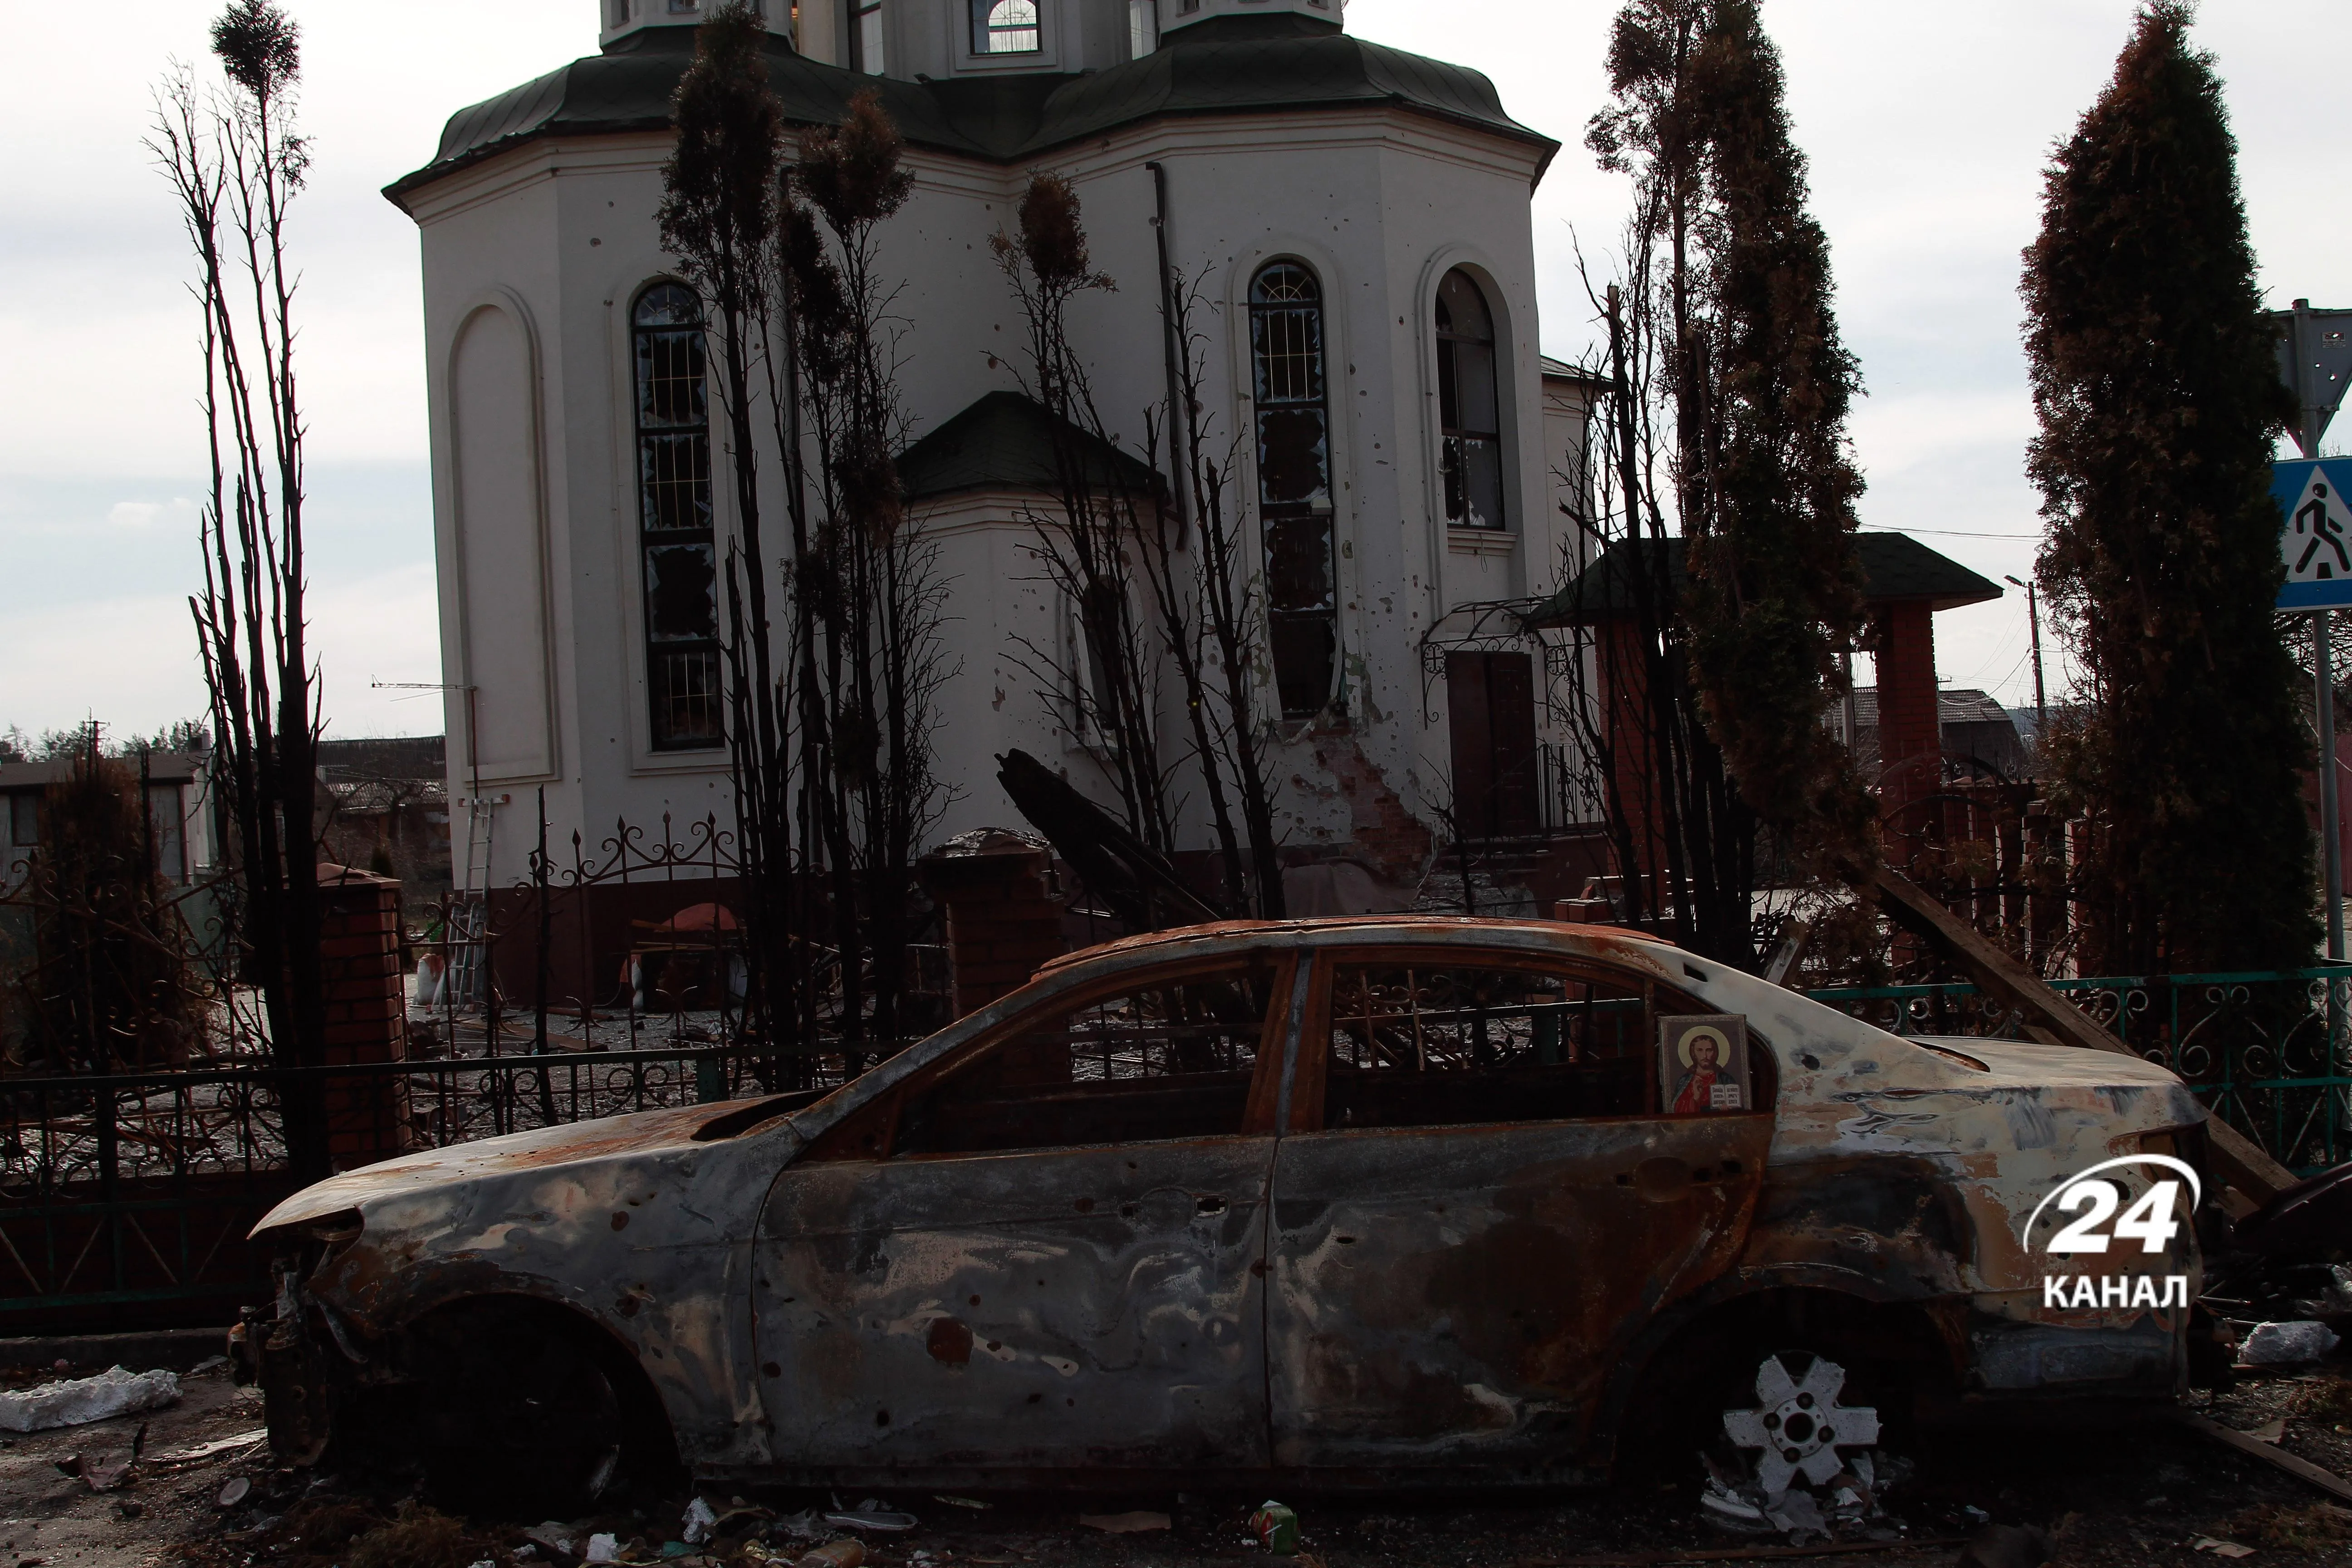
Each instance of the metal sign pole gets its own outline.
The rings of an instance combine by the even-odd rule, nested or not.
[[[2342,849],[2333,694],[2331,638],[2333,610],[2322,608],[2312,616],[2315,647],[2316,728],[2319,739],[2320,813],[2323,845],[2326,953],[2330,963],[2343,962],[2345,954]]]
[[[2305,572],[2318,553],[2322,531],[2330,535],[2332,553],[2343,558],[2343,476],[2319,472],[2320,439],[2352,384],[2352,310],[2314,309],[2307,299],[2296,299],[2289,310],[2272,312],[2281,379],[2295,395],[2300,416],[2293,433],[2305,462],[2292,466],[2326,485],[2300,490],[2291,479],[2273,485],[2289,531],[2281,537],[2290,579],[2287,592],[2312,611],[2315,677],[2327,956],[2330,962],[2344,961],[2343,867],[2333,693],[2331,634],[2334,607],[2348,603],[2341,578],[2328,584],[2329,569],[2324,562],[2311,577]],[[2300,512],[2311,515],[2311,533],[2299,555],[2288,542],[2302,526],[2294,521]],[[2326,504],[2329,487],[2336,491],[2332,506]]]

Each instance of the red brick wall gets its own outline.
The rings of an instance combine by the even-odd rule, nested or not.
[[[395,1061],[405,1058],[405,1010],[400,955],[400,886],[394,880],[341,867],[320,866],[321,912],[320,950],[326,996],[325,1062],[332,1066]],[[397,1079],[371,1077],[330,1079],[327,1097],[330,1154],[337,1171],[367,1164],[404,1152],[409,1142],[404,1100]]]
[[[945,911],[956,1013],[960,1017],[1024,984],[1039,965],[1066,952],[1061,903],[1050,895],[1045,884],[1046,855],[1031,848],[1010,848],[969,855],[941,855],[926,858],[918,868],[925,888]]]

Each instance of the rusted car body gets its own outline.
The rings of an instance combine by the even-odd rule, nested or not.
[[[465,1312],[495,1301],[586,1349],[641,1424],[664,1424],[680,1461],[702,1477],[946,1484],[1284,1473],[1349,1483],[1576,1482],[1601,1477],[1644,1421],[1691,1402],[1693,1378],[1754,1378],[1758,1350],[1832,1351],[1919,1401],[1962,1408],[2058,1399],[2170,1399],[2183,1382],[2188,1301],[2051,1305],[2047,1258],[2020,1227],[2074,1172],[2148,1149],[2194,1161],[2205,1111],[2173,1075],[2140,1060],[2053,1047],[1903,1039],[1758,979],[1626,932],[1548,922],[1376,917],[1211,926],[1135,939],[1060,960],[1020,989],[832,1092],[629,1116],[413,1155],[332,1178],[286,1201],[255,1232],[285,1244],[278,1302],[244,1346],[281,1452],[309,1458],[384,1391],[429,1381]],[[1658,1053],[1662,1019],[1744,1019],[1746,1073],[1699,1112]],[[2068,1273],[2198,1275],[2192,1226],[2153,1255],[2078,1256]]]

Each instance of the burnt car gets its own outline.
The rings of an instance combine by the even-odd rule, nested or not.
[[[1582,1483],[1647,1444],[1730,1443],[1769,1479],[1827,1475],[1886,1422],[2006,1406],[2171,1399],[2181,1385],[2199,1254],[2191,1224],[2141,1225],[2151,1242],[2053,1259],[2043,1244],[2079,1172],[2151,1154],[2192,1172],[2207,1113],[2175,1076],[2140,1059],[2045,1046],[1904,1038],[1720,963],[1623,931],[1540,921],[1370,917],[1204,926],[1120,941],[1050,963],[1027,984],[835,1090],[628,1115],[418,1153],[339,1175],[286,1200],[254,1232],[279,1247],[277,1302],[241,1329],[240,1361],[264,1388],[273,1443],[298,1462],[395,1431],[444,1485],[583,1499],[633,1456],[712,1479],[989,1486],[1073,1479],[1120,1486],[1282,1476],[1338,1485]]]

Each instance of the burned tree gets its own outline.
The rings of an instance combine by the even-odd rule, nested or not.
[[[1840,659],[1860,627],[1860,572],[1852,542],[1859,480],[1844,447],[1843,420],[1857,378],[1830,315],[1825,241],[1804,210],[1803,161],[1790,143],[1778,60],[1748,0],[1632,0],[1617,16],[1609,57],[1613,102],[1592,121],[1587,141],[1604,166],[1633,176],[1623,284],[1591,293],[1610,329],[1609,362],[1583,526],[1598,558],[1566,616],[1584,627],[1588,689],[1571,703],[1581,746],[1600,780],[1632,919],[1672,921],[1690,946],[1748,968],[1756,966],[1759,847],[1769,835],[1813,871],[1856,877],[1876,859],[1869,802],[1821,721],[1843,681]]]
[[[802,132],[777,233],[776,255],[792,339],[794,435],[812,447],[807,539],[792,563],[791,586],[803,610],[803,793],[814,843],[822,848],[840,966],[842,1047],[854,1071],[868,1041],[895,1046],[908,973],[913,859],[945,805],[945,785],[935,773],[936,693],[950,673],[938,633],[945,586],[936,573],[936,551],[904,510],[895,460],[906,434],[895,381],[894,289],[878,267],[877,228],[907,201],[912,176],[901,166],[902,139],[871,89],[855,97],[842,124]]]
[[[1118,790],[1127,831],[1160,854],[1173,847],[1174,824],[1169,773],[1160,757],[1158,666],[1135,602],[1139,566],[1158,585],[1171,550],[1166,519],[1159,515],[1163,498],[1139,488],[1102,425],[1083,363],[1069,340],[1067,306],[1080,293],[1115,289],[1112,279],[1091,270],[1077,195],[1065,176],[1034,174],[1018,207],[1018,235],[998,232],[991,247],[1021,302],[1027,330],[1026,388],[1049,416],[1057,507],[1027,517],[1037,536],[1034,552],[1048,587],[1066,604],[1074,631],[1066,647],[1025,640],[1025,661],[1040,680],[1066,731],[1095,745]]]
[[[300,67],[299,27],[272,0],[236,0],[213,26],[212,48],[228,80],[224,93],[205,93],[184,72],[163,89],[152,150],[172,184],[196,259],[210,486],[204,510],[205,592],[191,601],[212,707],[216,776],[234,834],[236,869],[230,935],[245,973],[260,990],[274,1060],[291,1068],[322,1061],[324,1004],[318,940],[315,748],[320,726],[305,614],[303,421],[295,367],[294,273],[288,251],[288,213],[309,172],[309,142],[293,129],[293,94]],[[299,1078],[288,1079],[285,1110],[289,1163],[299,1174],[325,1175],[329,1162],[316,1084]]]
[[[782,1053],[809,1032],[803,971],[791,963],[807,923],[796,900],[788,677],[774,655],[769,600],[770,555],[763,542],[760,463],[753,400],[755,386],[773,394],[771,259],[778,223],[782,111],[767,83],[764,22],[748,6],[731,4],[719,9],[697,31],[697,53],[675,96],[677,142],[664,173],[666,197],[658,215],[663,243],[702,298],[709,330],[666,339],[685,361],[651,382],[699,406],[712,378],[701,346],[715,334],[718,351],[717,388],[727,425],[737,528],[725,553],[726,634],[724,640],[727,729],[741,882],[749,1033]],[[797,536],[802,511],[799,496],[787,490]],[[696,608],[715,617],[716,605]]]
[[[1250,561],[1232,498],[1233,451],[1218,448],[1202,393],[1208,343],[1192,325],[1200,297],[1165,268],[1160,300],[1170,344],[1173,406],[1142,410],[1145,462],[1157,468],[1164,444],[1171,483],[1147,494],[1109,455],[1118,450],[1068,332],[1067,304],[1081,293],[1115,287],[1090,268],[1078,198],[1061,175],[1034,176],[1019,209],[1019,233],[998,236],[993,247],[1022,302],[1029,330],[1028,381],[1055,421],[1058,510],[1034,519],[1045,578],[1069,603],[1080,634],[1066,655],[1039,659],[1050,682],[1077,694],[1076,718],[1107,741],[1130,834],[1158,855],[1174,848],[1177,813],[1196,779],[1215,840],[1225,910],[1277,919],[1283,911],[1279,851],[1265,773],[1262,673],[1267,665],[1264,577]],[[1171,758],[1162,748],[1158,724],[1163,668],[1183,707],[1185,756]]]

